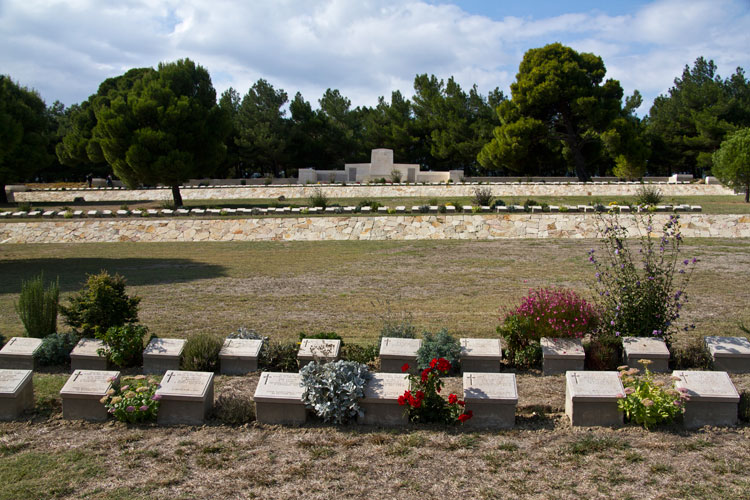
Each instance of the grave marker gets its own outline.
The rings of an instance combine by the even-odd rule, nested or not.
[[[624,390],[617,371],[603,371],[599,372],[587,371],[566,371],[566,404],[565,411],[570,419],[573,426],[604,426],[623,425],[623,414],[617,409],[617,401],[624,396]]]
[[[160,404],[156,422],[162,425],[173,425],[177,424],[194,425],[202,425],[213,406],[214,386],[213,373],[207,372],[185,371],[167,370],[161,381],[160,387],[155,393],[160,396]]]
[[[515,374],[497,373],[481,373],[463,372],[463,396],[467,409],[473,412],[472,418],[467,421],[466,425],[479,427],[512,428],[515,422],[515,414],[518,398],[516,379]]]
[[[27,370],[34,370],[36,366],[34,354],[42,346],[42,339],[27,337],[12,337],[0,351],[0,368],[6,369]]]
[[[164,338],[156,338],[151,340],[143,352],[143,372],[149,374],[161,374],[169,370],[178,370],[180,366],[180,359],[186,341],[184,339]]]
[[[570,370],[583,370],[585,357],[585,352],[580,339],[574,339],[562,338],[564,339],[542,337],[541,344],[543,356],[543,374],[547,375],[564,373]]]
[[[502,358],[502,353],[500,339],[490,339],[460,338],[461,352],[460,356],[462,372],[483,372],[496,373],[500,371],[500,362]]]
[[[685,403],[685,412],[683,416],[684,425],[688,428],[698,428],[706,425],[721,426],[733,426],[737,424],[738,418],[738,406],[740,397],[727,372],[695,371],[674,371],[673,376],[677,379],[675,385],[678,390],[685,390],[690,399]]]
[[[623,347],[623,352],[625,364],[643,370],[644,366],[639,361],[643,359],[651,361],[651,363],[648,367],[651,372],[667,372],[670,354],[665,342],[661,339],[657,338],[643,337],[622,337]]]
[[[82,338],[70,353],[71,365],[71,371],[82,370],[105,370],[109,367],[107,358],[98,354],[98,349],[106,348],[106,344],[101,340],[89,338]]]
[[[242,375],[258,370],[258,357],[263,344],[263,340],[245,339],[228,339],[225,340],[219,355],[220,363],[220,370],[221,374]]]
[[[705,338],[705,342],[713,361],[713,365],[716,370],[725,371],[732,373],[739,373],[750,372],[750,341],[743,337],[728,337],[710,336]]]
[[[100,400],[104,397],[109,389],[119,380],[120,371],[84,370],[78,369],[72,373],[60,392],[63,405],[63,419],[81,419],[95,421],[105,421],[108,415],[106,407]]]
[[[360,406],[364,412],[363,416],[358,418],[358,423],[366,425],[403,425],[409,422],[403,406],[398,404],[398,398],[404,394],[409,388],[408,374],[388,373],[373,373],[364,390],[364,396],[360,401]]]
[[[301,375],[297,373],[286,373],[262,372],[254,396],[256,407],[256,420],[261,423],[274,424],[303,424],[306,419],[306,409],[302,399],[304,389],[301,383]]]
[[[341,341],[337,339],[303,339],[300,346],[297,357],[300,369],[312,361],[318,361],[327,362],[337,360],[339,356]]]
[[[383,337],[381,341],[380,351],[381,371],[391,373],[402,373],[402,368],[405,363],[409,365],[408,373],[417,373],[417,352],[422,343],[421,339],[393,338],[387,337]]]
[[[12,420],[17,418],[27,409],[33,409],[34,405],[33,380],[33,375],[31,370],[25,369],[0,369],[0,420]]]

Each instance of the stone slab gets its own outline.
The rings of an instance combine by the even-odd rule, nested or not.
[[[624,396],[624,389],[617,372],[613,371],[594,372],[590,371],[567,371],[566,376],[566,405],[565,410],[573,426],[610,426],[623,425],[623,414],[617,409],[617,401]]]
[[[405,363],[409,365],[408,373],[415,373],[418,371],[417,364],[417,352],[422,343],[421,339],[411,339],[401,338],[383,337],[381,340],[380,351],[381,371],[391,373],[402,373],[402,368]]]
[[[68,419],[81,419],[95,421],[103,421],[107,419],[108,414],[105,406],[100,401],[111,387],[119,380],[120,371],[90,370],[78,370],[73,372],[63,387],[60,392],[63,404],[63,418]]]
[[[33,371],[26,369],[0,369],[0,420],[12,420],[18,418],[26,409],[33,409],[34,405],[33,380]]]
[[[34,358],[34,353],[41,347],[42,339],[26,337],[12,337],[3,347],[0,351],[0,368],[7,369],[30,370],[34,370],[36,366]]]
[[[398,404],[398,398],[403,395],[405,391],[409,390],[409,382],[408,375],[396,373],[373,373],[364,390],[364,396],[360,401],[360,406],[365,414],[357,419],[358,423],[365,425],[404,425],[408,423],[408,417],[405,411],[405,407]]]
[[[168,370],[162,379],[156,394],[160,396],[160,405],[157,417],[157,423],[161,425],[173,425],[177,424],[194,425],[202,425],[213,406],[214,384],[214,373],[205,372]]]
[[[256,420],[261,423],[274,424],[303,424],[306,419],[306,409],[302,401],[302,397],[304,390],[301,383],[301,374],[295,373],[262,372],[254,396],[256,407]]]
[[[257,371],[259,354],[263,344],[263,340],[247,339],[226,339],[219,354],[220,364],[220,371],[222,374],[241,375]]]
[[[486,372],[495,373],[500,371],[500,362],[502,358],[502,348],[500,339],[490,339],[460,338],[461,352],[460,357],[462,372]]]
[[[98,354],[96,350],[105,348],[106,344],[101,340],[90,338],[81,338],[70,354],[71,362],[71,371],[74,372],[77,370],[106,370],[109,368],[107,358]]]
[[[732,426],[737,424],[738,418],[738,406],[740,397],[727,372],[699,371],[682,371],[673,371],[673,375],[676,379],[675,386],[678,390],[685,390],[690,399],[686,402],[683,421],[686,428],[697,428],[705,425],[724,426]]]
[[[169,370],[179,370],[180,366],[180,359],[186,341],[184,339],[164,338],[155,338],[150,341],[143,352],[143,372],[149,374],[162,374]]]
[[[750,372],[750,342],[747,338],[741,337],[728,337],[710,336],[705,338],[705,343],[713,361],[714,369],[734,373],[739,373]]]
[[[334,361],[338,359],[341,345],[341,341],[337,339],[302,339],[297,356],[300,368],[315,360],[330,361]]]
[[[476,427],[513,428],[515,421],[515,413],[518,400],[518,394],[515,374],[497,373],[463,373],[463,396],[467,410],[473,411],[473,417],[467,421],[465,426]]]
[[[670,354],[665,342],[661,339],[657,338],[643,337],[622,337],[624,362],[629,366],[643,370],[644,366],[638,361],[642,359],[651,361],[647,368],[652,372],[667,372]]]
[[[558,374],[573,370],[583,370],[585,357],[585,353],[581,339],[566,339],[550,338],[542,337],[541,342],[543,358],[543,371],[544,375]]]

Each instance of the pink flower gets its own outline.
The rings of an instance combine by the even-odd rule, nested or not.
[[[135,411],[135,407],[133,406],[128,406],[126,409],[127,412],[131,413]]]
[[[140,411],[146,411],[150,408],[146,405],[144,405],[139,408]]]

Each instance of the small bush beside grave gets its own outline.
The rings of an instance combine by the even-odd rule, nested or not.
[[[57,320],[59,297],[59,279],[45,287],[43,272],[27,281],[22,281],[21,291],[16,308],[17,313],[21,320],[29,337],[43,338],[57,331]]]
[[[119,421],[133,423],[151,421],[156,420],[159,407],[159,396],[155,394],[158,387],[156,380],[142,375],[132,377],[123,377],[120,383],[111,388],[101,400],[108,412]]]
[[[674,388],[665,389],[662,384],[654,380],[652,374],[648,368],[649,360],[640,360],[645,367],[643,375],[639,375],[639,369],[625,366],[619,367],[619,373],[625,392],[624,397],[618,401],[618,408],[624,412],[625,418],[647,429],[655,425],[672,423],[684,410],[684,401],[689,399],[685,391],[680,391]]]
[[[79,340],[77,335],[70,333],[54,333],[42,339],[42,346],[33,354],[40,366],[50,366],[70,364],[70,353],[76,345]]]
[[[460,360],[461,348],[459,340],[451,335],[446,329],[442,329],[436,333],[427,331],[423,332],[423,337],[421,345],[417,352],[417,364],[419,369],[422,370],[429,368],[433,359],[442,358],[447,359],[452,367],[456,367]]]
[[[444,384],[440,377],[448,374],[452,368],[451,363],[443,357],[437,359],[433,358],[426,369],[422,370],[419,376],[409,375],[411,390],[407,390],[403,395],[398,398],[398,403],[406,408],[409,420],[414,423],[431,423],[450,424],[463,423],[474,416],[471,411],[465,411],[465,402],[459,399],[456,394],[449,394],[447,401],[440,394]],[[401,371],[406,372],[410,369],[406,363]]]
[[[104,341],[106,347],[98,350],[99,355],[105,355],[109,361],[122,368],[128,367],[141,366],[143,361],[143,357],[144,341],[149,333],[147,327],[133,323],[120,326],[115,326],[111,327],[102,335],[99,338]]]
[[[189,337],[186,342],[182,354],[181,369],[189,371],[194,371],[213,372],[217,370],[219,359],[219,354],[224,340],[215,335],[207,333],[197,333]]]
[[[366,366],[356,362],[339,360],[327,363],[310,362],[300,370],[304,390],[302,399],[305,405],[314,411],[325,422],[344,423],[358,416],[362,412],[358,401],[364,397],[364,388],[370,376],[369,372]]]

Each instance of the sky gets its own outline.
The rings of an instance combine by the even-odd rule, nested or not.
[[[67,106],[87,99],[104,79],[117,76],[134,67],[146,67],[187,57],[209,70],[218,95],[232,85],[243,96],[260,77],[285,90],[291,99],[298,90],[315,108],[326,88],[338,89],[357,106],[374,106],[381,95],[388,101],[393,90],[412,96],[414,75],[426,73],[446,79],[452,75],[465,90],[475,84],[483,95],[497,87],[508,95],[525,51],[558,41],[580,52],[591,52],[602,57],[609,77],[619,80],[627,96],[639,89],[645,101],[638,114],[647,114],[655,97],[667,92],[686,65],[692,66],[698,56],[714,60],[722,77],[731,76],[738,66],[750,70],[750,0],[524,0],[151,0],[0,0],[0,71],[22,85],[37,90],[48,105],[58,99]]]

